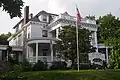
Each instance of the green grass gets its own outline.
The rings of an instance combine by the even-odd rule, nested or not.
[[[66,71],[44,71],[30,72],[19,73],[19,75],[27,77],[27,79],[25,80],[120,80],[120,70],[80,70],[80,72],[78,72],[75,70],[70,70]]]

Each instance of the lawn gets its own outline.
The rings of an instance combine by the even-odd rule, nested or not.
[[[44,71],[30,72],[23,72],[18,74],[18,75],[26,77],[26,79],[24,80],[120,80],[120,70],[80,70],[80,72],[78,72],[74,70],[69,70],[67,71]]]

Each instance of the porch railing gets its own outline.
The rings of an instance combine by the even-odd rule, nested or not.
[[[38,56],[38,60],[41,60],[43,62],[51,62],[52,60],[51,56]],[[33,57],[29,57],[28,60],[30,62],[36,62],[36,57],[34,55]],[[53,61],[58,61],[59,59],[57,57],[53,57]]]

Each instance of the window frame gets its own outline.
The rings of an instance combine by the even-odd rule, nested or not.
[[[48,30],[42,30],[42,37],[48,37]]]

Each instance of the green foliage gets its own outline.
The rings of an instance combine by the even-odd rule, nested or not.
[[[6,58],[4,61],[5,68],[5,72],[14,71],[16,70],[14,70],[16,65],[16,68],[18,64],[20,66],[19,62],[15,60],[10,56],[8,58],[8,62]]]
[[[119,35],[120,31],[120,23],[119,18],[117,18],[111,14],[108,14],[104,16],[99,19],[100,21],[100,27],[101,25],[100,30],[101,38],[104,42],[106,44],[110,46],[118,45],[120,38],[120,33]]]
[[[71,70],[66,70],[68,71],[43,71],[31,72],[19,73],[19,75],[14,74],[14,76],[12,73],[6,74],[8,75],[12,77],[12,76],[15,77],[17,76],[25,78],[22,80],[120,80],[119,74],[120,76],[120,70],[82,70],[79,72]],[[18,79],[13,79],[16,80]]]
[[[23,76],[20,76],[20,72],[8,72],[4,73],[4,74],[0,76],[0,80],[26,80],[27,78]]]
[[[47,69],[47,64],[46,64],[39,60],[36,64],[35,63],[32,69],[34,70],[32,71],[42,71]]]
[[[12,35],[9,31],[7,34],[1,34],[0,37],[0,45],[8,45],[8,41],[6,40]]]
[[[73,64],[72,64],[73,66],[77,58],[76,49],[76,27],[74,26],[65,26],[63,27],[62,27],[61,31],[60,29],[59,37],[61,40],[56,42],[58,46],[57,49],[57,51],[61,54],[62,58],[66,59],[67,60],[71,60]],[[94,51],[96,50],[92,48],[94,47],[90,44],[91,39],[90,34],[91,36],[91,32],[88,31],[90,30],[84,29],[78,29],[79,41],[78,39],[79,45],[78,43],[79,47],[79,53],[89,53],[93,51]]]
[[[120,68],[119,65],[120,67],[120,22],[119,18],[117,18],[111,14],[108,14],[104,16],[99,18],[100,26],[100,31],[99,29],[100,33],[101,41],[105,43],[103,44],[107,44],[106,45],[111,47],[112,49],[111,59],[112,59],[111,63],[112,65],[111,66],[115,68]]]
[[[19,72],[23,71],[22,70],[22,68],[20,64],[16,64],[12,65],[12,71]]]
[[[120,49],[115,50],[117,49],[113,50],[113,53],[111,55],[112,61],[110,63],[110,68],[119,69],[120,69]]]
[[[23,60],[23,62],[21,62],[22,71],[25,72],[33,70],[32,69],[32,64],[27,61],[28,60]]]
[[[85,17],[88,19],[95,20],[95,15],[91,16],[92,15],[89,15]]]
[[[21,10],[23,6],[23,3],[25,3],[21,0],[0,0],[0,7],[2,7],[4,12],[5,10],[8,14],[9,12],[9,14],[11,18],[16,17],[21,17]]]
[[[67,68],[67,64],[65,62],[57,61],[55,62],[53,62],[51,67],[49,68],[52,70],[63,70],[67,69],[66,66]]]

